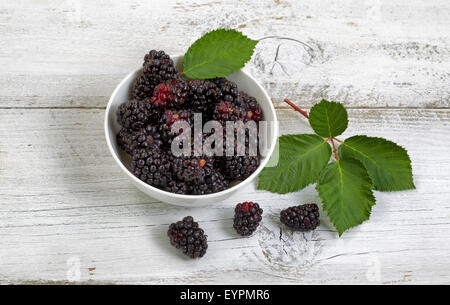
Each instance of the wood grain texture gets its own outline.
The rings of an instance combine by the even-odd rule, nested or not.
[[[228,1],[198,0],[174,2],[170,1],[72,1],[10,1],[3,4],[0,12],[1,48],[0,103],[4,106],[11,106],[104,107],[115,85],[127,74],[142,64],[143,54],[154,48],[166,50],[170,54],[182,54],[194,40],[207,31],[220,27],[237,28],[253,39],[274,36],[292,39],[269,38],[261,41],[251,62],[246,68],[270,91],[272,97],[278,99],[288,97],[298,100],[308,106],[322,98],[338,100],[352,107],[420,107],[437,108],[449,106],[450,92],[448,85],[450,81],[450,8],[447,0],[381,1],[377,0],[332,2],[323,0],[313,1],[242,1]]]
[[[103,110],[93,109],[5,109],[0,112],[1,127],[0,132],[0,192],[2,201],[0,215],[1,237],[0,241],[1,279],[4,283],[26,281],[67,281],[67,260],[75,256],[81,263],[81,281],[96,283],[182,283],[192,278],[204,283],[292,283],[367,283],[370,263],[380,264],[380,282],[425,283],[450,281],[448,255],[450,247],[449,195],[448,177],[450,162],[442,141],[450,130],[450,111],[443,110],[350,110],[350,128],[341,138],[358,133],[386,137],[406,147],[411,155],[417,190],[391,193],[376,193],[377,201],[371,220],[345,233],[341,240],[324,215],[321,228],[312,233],[293,233],[283,230],[280,240],[280,226],[277,216],[281,209],[300,202],[317,202],[319,199],[313,185],[298,193],[278,195],[256,190],[252,184],[228,200],[202,209],[173,207],[153,200],[138,192],[116,166],[105,145],[102,127]],[[188,214],[193,215],[209,235],[210,247],[206,256],[197,262],[185,259],[169,246],[166,235],[168,224]],[[265,209],[265,218],[257,234],[250,238],[238,238],[231,227],[233,204],[249,198],[258,201]],[[295,112],[283,110],[279,112],[282,132],[310,132],[303,118]]]
[[[3,1],[0,10],[0,283],[78,283],[97,284],[143,283],[185,283],[194,279],[199,283],[296,283],[389,283],[450,283],[450,184],[450,162],[447,137],[450,131],[450,5],[446,0],[352,1],[220,1],[191,0],[183,1]],[[261,40],[252,61],[246,67],[266,88],[278,107],[285,96],[306,108],[323,98],[341,101],[349,108],[350,126],[341,139],[357,134],[385,137],[406,147],[412,160],[416,190],[387,193],[376,192],[377,203],[369,221],[348,231],[341,239],[322,212],[320,228],[312,233],[293,233],[280,228],[278,214],[281,209],[299,203],[320,202],[313,185],[298,193],[278,195],[256,190],[253,183],[226,201],[201,209],[174,207],[149,198],[135,189],[115,164],[107,149],[103,132],[104,108],[113,89],[124,76],[141,64],[143,55],[151,48],[163,49],[172,54],[182,54],[196,37],[216,27],[238,28],[251,38],[278,37]],[[169,246],[166,235],[167,225],[189,214],[195,217],[207,233],[210,247],[206,256],[197,262],[186,259]],[[265,218],[257,233],[249,238],[238,238],[231,227],[234,203],[250,198],[263,205]],[[312,132],[302,117],[291,110],[277,107],[282,134]]]

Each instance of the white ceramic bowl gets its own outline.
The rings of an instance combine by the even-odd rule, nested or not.
[[[238,190],[252,181],[266,165],[275,147],[278,134],[278,128],[275,110],[271,101],[267,93],[262,86],[259,85],[254,78],[244,71],[239,71],[226,78],[237,83],[238,89],[246,92],[257,99],[264,113],[264,120],[273,123],[268,125],[270,137],[266,146],[267,150],[266,156],[261,157],[260,166],[253,174],[243,181],[223,191],[217,193],[205,195],[184,195],[167,192],[154,187],[145,183],[133,175],[129,170],[130,158],[117,147],[116,135],[120,129],[120,125],[117,123],[116,114],[119,105],[127,101],[130,97],[130,93],[135,79],[142,73],[142,69],[137,69],[124,78],[115,89],[106,108],[105,121],[104,125],[107,144],[114,159],[121,169],[134,184],[137,188],[151,197],[167,203],[183,206],[198,206],[215,203],[225,199]],[[179,69],[182,62],[182,56],[174,56],[172,58]]]

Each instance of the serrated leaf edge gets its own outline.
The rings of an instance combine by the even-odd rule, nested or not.
[[[375,206],[376,202],[376,198],[374,195],[372,189],[371,192],[370,199],[373,199],[373,205],[370,206],[369,212],[368,219],[361,222],[357,224],[351,226],[347,228],[341,232],[337,227],[335,223],[328,214],[328,212],[325,208],[323,204],[322,205],[323,210],[326,212],[328,217],[332,223],[338,233],[338,236],[341,237],[344,232],[354,227],[358,226],[364,222],[370,219],[370,218],[372,211],[372,207]],[[323,175],[325,175],[326,169],[334,163],[337,163],[339,172],[340,174],[341,186],[341,190],[343,186],[342,175],[342,170],[339,161],[343,159],[341,159],[336,161],[328,163],[328,165],[321,171],[320,176],[317,183],[315,188],[317,192],[323,203],[325,203],[325,199],[321,197],[321,195],[318,189],[320,181]],[[373,187],[373,182],[366,168],[363,163],[358,160],[352,158],[348,158],[354,161],[359,162],[362,166],[367,171],[367,175],[370,181],[371,185],[371,190]]]
[[[340,144],[349,148],[365,157],[369,160],[373,162],[371,163],[377,164],[375,161],[368,156],[362,152],[351,146],[347,143],[344,142],[348,140],[355,137],[362,137],[370,139],[380,140],[384,140],[385,141],[393,144],[400,148],[405,153],[408,158],[409,163],[408,164],[408,169],[410,169],[412,174],[412,162],[407,150],[405,148],[398,144],[394,142],[384,138],[380,137],[372,137],[364,135],[355,135],[349,138],[348,138],[343,142]],[[406,188],[393,188],[382,190],[378,189],[375,185],[373,182],[373,188],[378,191],[385,192],[390,192],[407,190],[416,189],[413,179],[413,174],[412,176],[412,180],[410,185]],[[364,167],[367,171],[370,178],[370,172],[364,163],[356,159],[352,158],[353,159],[359,161]],[[340,157],[342,158],[341,152],[338,147],[338,152]],[[345,158],[349,158],[351,157],[347,157]]]
[[[244,57],[245,61],[244,62],[236,71],[244,67],[246,63],[250,60],[254,52],[254,49],[259,41],[258,40],[254,40],[245,35],[241,32],[234,29],[216,29],[211,31],[204,34],[199,38],[192,44],[190,46],[186,52],[185,57],[194,46],[197,42],[203,43],[204,42],[200,40],[206,35],[211,34],[215,32],[221,32],[219,31],[228,32],[233,32],[237,33],[242,37],[243,37],[253,43],[250,56]],[[182,64],[183,73],[187,76],[189,77],[189,72],[198,67],[212,62],[213,61],[218,58],[221,58],[222,56],[218,57],[215,57],[214,60],[206,61],[202,63],[204,64],[198,64],[193,66],[189,69],[185,70],[185,63],[184,58]],[[229,74],[222,74],[218,73],[213,77],[225,77],[229,75]],[[227,53],[221,53],[224,54],[229,54]],[[206,77],[209,78],[214,78],[212,77]]]
[[[330,101],[323,99],[320,102],[315,104],[310,110],[310,116],[316,106],[318,106],[322,103],[338,104],[342,106],[344,109],[346,113],[346,119],[345,128],[343,132],[348,128],[348,115],[347,111],[342,103],[334,101]],[[327,119],[328,131],[328,136],[326,136],[330,138],[332,137],[331,132],[330,121],[328,113],[328,110],[325,106],[325,110]],[[334,136],[334,137],[343,134],[341,133]]]
[[[318,180],[321,173],[327,167],[329,163],[327,163],[318,173],[311,182],[302,187],[299,186],[299,187],[291,191],[281,192],[280,192],[276,190],[266,188],[262,188],[260,185],[260,180],[258,176],[257,190],[265,190],[280,194],[284,194],[296,192],[301,190],[312,184],[317,183]],[[321,138],[322,139],[321,137],[315,134],[286,134],[279,137],[278,141],[283,137],[294,136],[305,135],[309,135],[309,136],[313,135]],[[306,154],[308,154],[317,149],[321,146],[327,142],[323,140],[323,142],[307,152],[302,154],[301,156],[303,156]],[[294,161],[290,162],[294,164]],[[291,166],[293,165],[289,165],[289,169]],[[331,158],[331,154],[330,152],[330,156]],[[297,159],[294,160],[298,160],[298,157]],[[330,150],[331,152],[331,147]]]

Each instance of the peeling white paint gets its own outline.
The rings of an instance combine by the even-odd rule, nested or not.
[[[449,184],[450,163],[445,140],[450,132],[450,59],[449,6],[446,0],[374,1],[239,1],[235,0],[141,1],[122,0],[105,5],[96,1],[6,1],[0,10],[0,224],[0,283],[67,283],[73,274],[82,283],[185,283],[195,278],[198,283],[317,283],[450,283]],[[143,55],[151,48],[163,49],[172,54],[181,54],[199,35],[218,27],[238,28],[251,38],[278,37],[261,40],[247,69],[266,87],[278,107],[285,96],[306,108],[323,98],[342,101],[349,107],[350,124],[342,139],[358,133],[385,137],[407,148],[412,159],[416,191],[376,193],[377,201],[370,220],[338,237],[326,215],[322,211],[320,228],[312,233],[291,232],[281,226],[277,217],[281,209],[297,204],[320,201],[313,185],[298,193],[279,195],[256,190],[254,183],[226,201],[201,209],[189,209],[170,206],[146,197],[132,186],[114,163],[104,143],[103,126],[104,107],[116,84],[127,74],[141,64]],[[169,246],[166,235],[167,225],[189,214],[194,216],[208,234],[209,248],[205,257],[197,261],[188,260]],[[241,239],[232,229],[233,205],[244,200],[257,200],[265,210],[263,223],[254,236]],[[288,109],[278,109],[281,133],[311,133],[303,117]],[[67,261],[75,259],[80,269],[74,273]]]

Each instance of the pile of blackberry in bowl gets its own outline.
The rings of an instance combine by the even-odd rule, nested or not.
[[[162,191],[183,195],[207,195],[224,191],[245,180],[261,166],[261,158],[258,154],[258,136],[246,129],[241,133],[244,145],[238,146],[237,141],[238,131],[229,129],[233,134],[234,143],[227,143],[227,122],[241,122],[245,124],[251,121],[255,122],[255,127],[264,117],[263,109],[256,98],[239,89],[236,83],[226,78],[200,79],[186,79],[176,66],[183,57],[177,56],[175,62],[163,51],[152,50],[145,55],[142,69],[133,73],[135,80],[128,80],[130,86],[127,98],[121,97],[124,102],[118,105],[116,112],[116,120],[120,127],[116,135],[117,146],[127,155],[121,161],[132,174],[143,182]],[[208,140],[214,129],[208,133],[203,132],[203,124],[209,121],[215,121],[223,130],[221,143]],[[211,153],[205,154],[204,146],[207,141],[212,149],[223,146],[223,154]],[[200,135],[194,133],[195,128],[194,124],[199,118],[202,122]],[[177,122],[183,122],[189,131],[179,128],[173,128]],[[174,146],[183,151],[181,155],[173,151]],[[201,139],[200,152],[194,144]],[[266,105],[272,111],[273,105]],[[227,149],[235,154],[225,153]],[[186,142],[191,145],[185,148]],[[237,79],[244,76],[237,75]],[[115,92],[113,95],[123,94]]]

